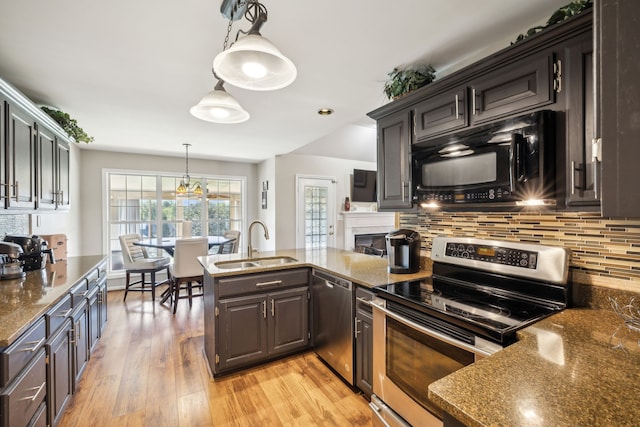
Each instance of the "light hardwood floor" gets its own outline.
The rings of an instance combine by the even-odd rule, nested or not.
[[[215,380],[210,377],[203,354],[204,340],[203,309],[202,299],[196,299],[190,310],[186,300],[180,300],[176,316],[172,315],[170,309],[150,300],[150,295],[133,293],[123,302],[123,292],[108,292],[108,320],[104,334],[91,356],[76,393],[65,411],[59,427],[142,426],[200,427],[205,426],[278,426],[282,425],[319,426],[372,426],[367,400],[362,395],[355,393],[324,365],[312,351],[296,355]]]

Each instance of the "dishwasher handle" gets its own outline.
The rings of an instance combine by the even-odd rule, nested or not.
[[[312,274],[313,276],[326,282],[327,286],[332,285],[336,285],[345,289],[350,290],[352,289],[352,282],[348,280],[337,277],[318,270],[313,270]]]

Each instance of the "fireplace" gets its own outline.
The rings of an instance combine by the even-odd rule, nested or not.
[[[386,233],[376,233],[372,234],[354,234],[354,247],[356,252],[379,256],[384,256],[387,254],[385,237]]]
[[[375,248],[385,249],[384,235],[395,229],[395,212],[364,212],[356,211],[354,212],[343,212],[344,226],[344,249],[354,251],[356,250],[356,236],[381,236],[381,244],[377,242]],[[373,237],[364,237],[365,240],[371,240]],[[362,246],[370,246],[365,242]]]

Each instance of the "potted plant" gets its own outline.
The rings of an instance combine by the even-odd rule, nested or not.
[[[423,65],[409,69],[404,69],[394,68],[393,71],[388,74],[389,78],[384,86],[384,92],[388,99],[396,99],[404,95],[430,83],[435,79],[435,69],[430,65]]]
[[[82,142],[89,143],[94,141],[93,137],[88,135],[82,128],[78,126],[77,121],[69,116],[69,114],[56,109],[50,108],[45,106],[41,106],[41,109],[50,116],[53,120],[57,122],[67,134],[77,142]]]

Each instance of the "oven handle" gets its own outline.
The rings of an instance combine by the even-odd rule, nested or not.
[[[385,307],[381,306],[379,302],[374,301],[370,304],[374,309],[379,310],[387,316],[417,331],[442,341],[453,346],[470,352],[477,355],[484,356],[490,356],[496,352],[494,351],[489,351],[454,339],[444,334],[427,328],[403,317],[389,310]]]

